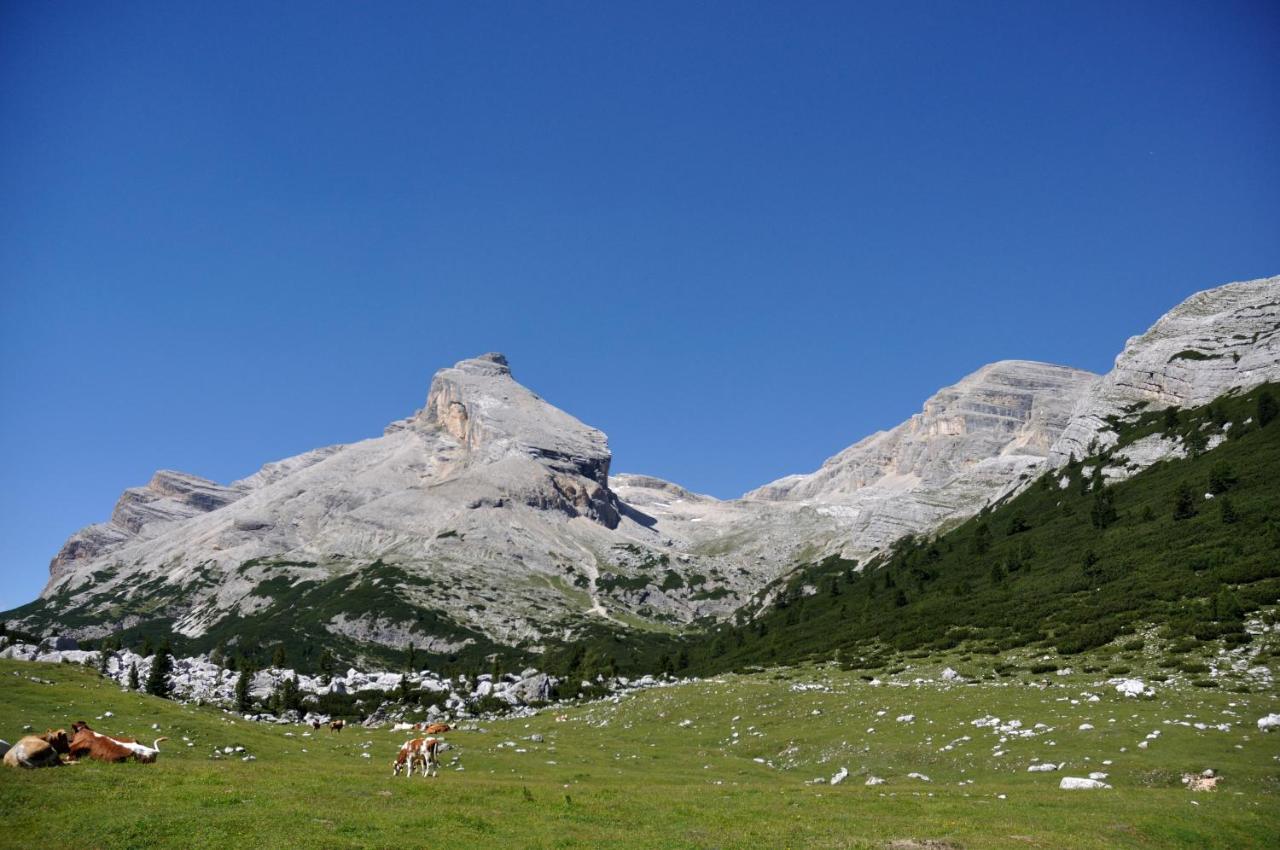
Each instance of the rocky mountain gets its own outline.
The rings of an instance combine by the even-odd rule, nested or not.
[[[1095,374],[1066,367],[1025,361],[1001,361],[984,367],[932,396],[919,413],[892,429],[869,436],[829,459],[814,473],[788,476],[746,494],[746,501],[803,504],[839,521],[847,542],[843,548],[847,557],[862,557],[908,533],[929,532],[948,522],[972,515],[1012,482],[1027,477],[1044,462],[1052,446],[1064,432],[1076,403],[1098,379]]]
[[[908,533],[931,533],[957,523],[1095,443],[1105,449],[1118,421],[1169,405],[1191,405],[1280,377],[1280,277],[1210,289],[1185,301],[1127,346],[1104,378],[1066,367],[1023,361],[994,362],[935,394],[906,422],[858,441],[809,474],[787,476],[733,500],[719,500],[649,476],[612,474],[607,438],[519,384],[502,354],[486,354],[437,372],[421,409],[362,442],[319,449],[267,465],[228,486],[179,472],[159,471],[147,485],[124,491],[109,520],[74,533],[51,562],[49,583],[39,600],[3,615],[13,629],[88,637],[143,631],[179,634],[183,651],[284,642],[331,649],[352,660],[378,648],[474,660],[500,649],[535,655],[545,646],[596,630],[669,630],[730,615],[795,566],[835,553],[862,560]],[[1108,476],[1117,477],[1183,449],[1177,442],[1155,434],[1124,448]]]
[[[328,447],[266,466],[254,475],[226,486],[181,473],[160,471],[147,486],[130,489],[121,497],[110,521],[76,532],[53,560],[41,599],[8,615],[16,627],[38,630],[59,628],[86,638],[146,627],[168,627],[197,645],[249,639],[335,639],[348,649],[371,644],[450,655],[567,637],[590,625],[663,627],[726,614],[748,595],[790,565],[822,524],[812,511],[795,510],[795,523],[754,508],[711,510],[715,517],[744,521],[740,548],[706,545],[710,535],[694,533],[697,518],[668,524],[624,501],[610,486],[611,453],[605,437],[516,382],[503,355],[487,354],[437,372],[421,410],[388,426],[382,436],[349,445]],[[624,477],[625,489],[643,496],[644,488]]]
[[[1054,467],[1089,453],[1090,444],[1102,450],[1116,443],[1113,420],[1133,417],[1146,410],[1203,405],[1228,392],[1245,390],[1280,377],[1280,276],[1230,284],[1197,293],[1160,318],[1149,330],[1128,340],[1113,369],[1078,399],[1069,424],[1050,450],[1049,461]],[[1126,450],[1138,469],[1181,451],[1173,441],[1157,438]]]

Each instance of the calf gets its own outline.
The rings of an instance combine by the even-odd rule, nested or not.
[[[4,754],[3,761],[6,766],[17,768],[31,768],[62,766],[61,754],[69,754],[69,741],[65,730],[49,730],[42,736],[25,736]]]
[[[96,760],[117,763],[132,759],[142,763],[154,763],[159,753],[159,744],[169,738],[159,736],[150,747],[129,738],[116,738],[94,731],[81,720],[72,725],[75,733],[70,745],[70,755],[74,758],[88,757]]]
[[[311,726],[314,731],[318,731],[322,725],[321,721],[317,719],[313,719],[311,722]]]

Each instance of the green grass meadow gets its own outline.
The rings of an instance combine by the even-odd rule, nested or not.
[[[1256,718],[1280,708],[1275,692],[1232,693],[1183,685],[1162,687],[1152,699],[1123,698],[1098,675],[1078,674],[953,685],[936,682],[940,657],[897,675],[905,686],[877,685],[833,666],[723,676],[634,694],[533,717],[486,722],[452,733],[439,778],[392,778],[389,765],[405,734],[351,727],[341,733],[250,723],[211,707],[187,706],[121,690],[84,667],[0,661],[0,736],[14,742],[28,723],[38,731],[84,719],[100,731],[145,739],[169,735],[156,765],[84,763],[59,769],[0,772],[0,848],[262,847],[267,848],[556,847],[714,848],[897,847],[1028,848],[1274,847],[1280,844],[1280,734],[1259,734]],[[1181,785],[1180,774],[1208,767],[1222,775],[1220,791],[1192,794]],[[1107,771],[1111,791],[1060,791],[1059,779]],[[1008,739],[971,721],[990,715],[1020,722],[1035,736]],[[1032,759],[1068,763],[1060,773],[1028,773]],[[842,767],[851,773],[840,786],[806,783]],[[225,746],[243,746],[256,760],[210,755]],[[869,788],[869,774],[886,782]]]

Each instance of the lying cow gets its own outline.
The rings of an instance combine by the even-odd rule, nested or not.
[[[150,747],[130,738],[116,738],[94,731],[83,720],[73,724],[74,736],[70,744],[70,756],[75,759],[86,757],[100,761],[116,763],[127,761],[131,759],[143,763],[154,763],[159,753],[159,743],[169,740],[166,736],[157,738]]]
[[[428,735],[438,735],[447,733],[453,730],[452,728],[448,723],[438,722],[427,725],[423,731]]]
[[[4,754],[3,761],[6,766],[17,768],[30,768],[53,767],[62,765],[61,755],[69,754],[70,746],[67,734],[63,729],[47,731],[43,736],[24,736]]]
[[[433,737],[418,738],[407,741],[401,747],[393,764],[393,777],[398,776],[402,769],[406,769],[406,778],[411,777],[417,765],[420,769],[423,778],[428,776],[435,777],[438,772],[439,761],[438,754],[447,744],[441,739]]]

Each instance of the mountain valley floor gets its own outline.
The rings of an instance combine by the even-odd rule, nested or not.
[[[455,847],[618,847],[1027,848],[1268,847],[1280,836],[1280,733],[1263,734],[1256,720],[1280,709],[1271,681],[1238,692],[1153,681],[1154,696],[1125,697],[1105,673],[1058,671],[987,679],[960,657],[938,653],[876,681],[830,664],[722,675],[515,719],[468,722],[450,735],[439,778],[392,778],[390,764],[407,733],[350,726],[343,732],[252,723],[217,708],[182,704],[125,691],[82,666],[0,661],[0,736],[14,742],[28,724],[38,733],[83,719],[99,731],[145,739],[168,735],[156,765],[83,763],[57,769],[0,772],[1,847],[83,848],[226,847],[358,848]],[[1060,791],[1060,780],[1103,772],[1110,790]],[[1217,791],[1192,793],[1181,777],[1209,769],[1220,777]],[[1135,658],[1132,678],[1156,672],[1155,659]],[[943,669],[952,664],[972,681],[945,681]],[[829,784],[842,768],[849,773],[840,785]],[[1049,762],[1060,769],[1028,771]]]

